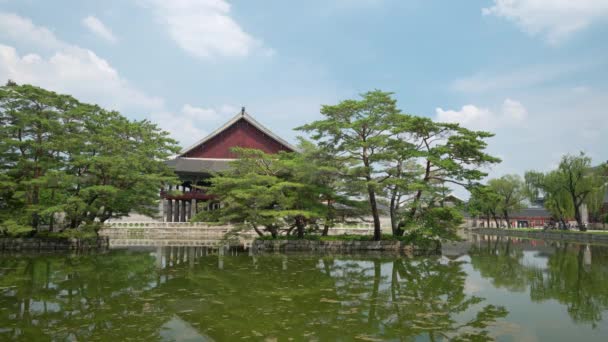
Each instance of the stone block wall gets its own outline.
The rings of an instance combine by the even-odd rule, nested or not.
[[[580,232],[541,231],[520,231],[503,229],[479,228],[471,230],[477,234],[489,235],[506,236],[520,237],[536,239],[542,239],[566,241],[588,243],[595,242],[608,243],[608,234],[595,234],[591,232],[584,233]]]
[[[109,248],[109,241],[108,237],[99,237],[95,239],[54,239],[32,238],[0,238],[0,250],[10,251],[31,250],[43,250],[47,251],[58,250],[101,250]]]
[[[440,252],[440,245],[430,249],[417,247],[400,241],[327,241],[305,240],[255,240],[252,245],[253,251],[266,252],[316,252],[339,253],[368,252],[387,252],[412,255],[434,254]]]

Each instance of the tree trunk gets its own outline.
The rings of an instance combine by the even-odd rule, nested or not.
[[[500,227],[500,225],[497,217],[494,213],[493,215],[493,220],[494,220],[496,224],[496,228],[499,229]]]
[[[264,235],[265,234],[261,231],[259,229],[256,225],[251,225],[254,230],[258,235],[258,236],[263,237]]]
[[[418,204],[422,196],[422,190],[418,190],[414,199],[412,207],[410,210],[409,215],[409,219],[413,219],[415,215],[417,210]],[[430,178],[431,170],[431,161],[427,159],[426,163],[425,174],[423,181],[425,183],[427,183]]]
[[[576,205],[578,204],[575,202],[574,201],[575,218],[579,231],[586,231],[586,227],[584,227],[580,210],[580,205]]]
[[[511,228],[511,223],[509,218],[508,211],[505,210],[503,211],[504,217],[507,223],[507,227],[510,228]]]
[[[304,238],[305,228],[305,218],[301,216],[296,216],[295,221],[296,226],[297,230],[297,236],[299,239],[303,239]]]
[[[389,210],[390,212],[391,228],[393,236],[402,236],[404,232],[400,227],[400,222],[398,221],[397,212],[401,198],[399,194],[399,190],[397,185],[394,186],[391,192],[390,206]],[[395,178],[401,178],[402,174],[402,165],[403,161],[399,160],[397,164]]]
[[[370,184],[369,186],[368,184],[368,190],[369,200],[372,212],[372,215],[374,223],[374,240],[377,241],[381,240],[381,228],[378,209],[377,206],[376,196],[375,191]]]
[[[333,208],[331,204],[331,200],[327,198],[327,214],[322,233],[322,236],[326,236],[328,235],[328,231],[331,225],[330,221],[331,222],[334,222],[334,215]]]
[[[322,236],[328,236],[328,233],[330,226],[328,222],[327,221],[324,225],[323,231],[322,232]]]
[[[396,209],[397,211],[396,204],[396,196],[394,192],[391,197],[390,204],[389,212],[390,216],[392,233],[393,235],[397,235],[398,225],[398,223],[396,217]]]
[[[270,226],[268,226],[267,229],[268,230],[270,231],[272,238],[276,239],[278,236],[278,232],[276,228],[272,225]]]

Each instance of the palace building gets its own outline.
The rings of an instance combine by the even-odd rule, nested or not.
[[[182,182],[179,186],[166,188],[161,191],[162,202],[162,214],[164,222],[186,222],[200,210],[211,210],[216,209],[221,205],[203,190],[195,186],[204,186],[209,185],[208,181],[212,174],[227,170],[236,156],[231,150],[234,147],[259,149],[267,153],[277,153],[281,151],[293,152],[296,148],[275,134],[258,122],[243,109],[240,112],[223,125],[213,132],[182,151],[173,159],[167,161],[167,165],[172,168]]]

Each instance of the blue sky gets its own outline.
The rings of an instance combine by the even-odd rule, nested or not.
[[[343,0],[303,1],[265,0],[145,0],[83,1],[0,0],[0,79],[39,85],[117,110],[132,118],[148,118],[166,129],[185,146],[221,125],[243,106],[258,120],[292,142],[297,134],[292,128],[320,117],[319,105],[336,103],[368,90],[379,89],[395,92],[400,108],[409,113],[459,123],[471,128],[489,130],[497,134],[490,142],[490,151],[505,161],[491,170],[493,176],[533,169],[545,170],[555,166],[562,154],[585,150],[597,163],[608,160],[608,33],[608,0],[469,0],[465,1]]]

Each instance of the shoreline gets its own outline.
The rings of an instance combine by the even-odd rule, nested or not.
[[[76,250],[81,251],[87,251],[96,250],[103,251],[108,250],[110,245],[108,237],[99,236],[95,238],[86,238],[82,239],[78,238],[46,238],[40,237],[18,238],[0,238],[0,251],[72,251]]]
[[[353,241],[335,240],[331,241],[317,240],[304,240],[281,239],[271,240],[255,239],[251,247],[256,252],[296,252],[345,253],[345,254],[366,252],[402,254],[416,256],[441,254],[441,244],[431,247],[427,247],[419,246],[401,241]]]
[[[505,236],[520,237],[534,239],[576,242],[593,243],[604,243],[608,244],[608,233],[581,232],[565,231],[545,231],[541,230],[537,231],[533,231],[510,229],[482,228],[469,229],[470,232],[481,235],[488,235]]]

